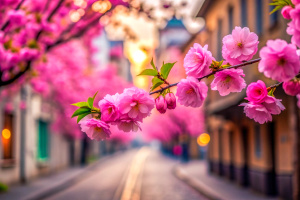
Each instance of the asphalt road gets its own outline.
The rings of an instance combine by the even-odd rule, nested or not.
[[[173,175],[173,168],[178,161],[164,156],[159,152],[146,147],[142,148],[142,149],[129,151],[125,153],[115,156],[101,164],[100,166],[90,172],[84,179],[68,188],[47,198],[47,200],[108,200],[201,200],[205,198],[192,188],[187,185]]]

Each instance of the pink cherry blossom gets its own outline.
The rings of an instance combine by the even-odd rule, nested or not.
[[[79,122],[82,132],[85,132],[89,138],[93,140],[95,139],[98,141],[106,139],[110,137],[111,133],[109,129],[109,125],[102,121],[92,118]]]
[[[274,98],[276,97],[271,96],[267,96],[265,99],[265,101],[261,104],[265,106],[268,111],[269,112],[274,115],[277,115],[281,113],[281,111],[285,109],[285,108],[281,102],[283,100],[279,99]]]
[[[254,82],[250,84],[249,84],[246,91],[247,97],[246,99],[250,101],[255,103],[259,103],[263,102],[268,94],[268,92],[266,86],[264,82],[260,80],[256,81],[258,82]]]
[[[165,98],[163,96],[159,96],[159,97],[155,99],[156,109],[162,114],[166,112],[167,108],[167,104]]]
[[[227,69],[220,71],[215,74],[215,77],[211,84],[211,89],[214,90],[218,90],[221,96],[225,96],[229,94],[231,92],[241,92],[246,86],[245,80],[240,76],[245,76],[242,69],[235,69],[231,68],[233,69]]]
[[[264,73],[265,77],[271,78],[280,82],[288,81],[293,78],[299,73],[300,69],[300,63],[299,58],[296,51],[296,47],[292,44],[288,44],[285,40],[275,39],[277,40],[269,40],[266,46],[261,49],[260,54],[261,60],[258,66],[259,71]]]
[[[269,121],[272,121],[272,116],[270,112],[266,109],[266,107],[261,104],[252,102],[248,102],[250,103],[243,103],[239,105],[241,106],[245,106],[244,108],[244,112],[246,115],[248,117],[261,124],[263,124]]]
[[[25,24],[26,22],[25,12],[22,10],[10,10],[8,13],[10,23],[17,26],[21,26]]]
[[[168,93],[165,95],[165,99],[167,104],[167,108],[170,109],[175,109],[176,107],[176,99],[174,94],[172,93]]]
[[[292,40],[291,38],[292,43],[300,47],[300,28],[299,24],[300,16],[300,4],[298,5],[296,5],[294,9],[292,9],[289,13],[292,20],[288,25],[287,30],[286,30],[289,35],[292,35]]]
[[[136,131],[141,130],[140,123],[134,119],[127,117],[129,116],[124,115],[122,116],[121,116],[119,120],[113,123],[115,125],[117,125],[118,129],[125,132],[138,132]]]
[[[187,77],[186,79],[182,79],[178,84],[177,92],[176,95],[178,98],[178,102],[183,105],[189,107],[187,106],[194,107],[200,107],[203,103],[207,95],[208,88],[205,83],[201,81],[199,82],[196,78],[192,77]]]
[[[119,99],[119,94],[117,93],[114,95],[107,95],[100,101],[99,101],[98,105],[101,111],[101,120],[105,121],[106,122],[112,122],[118,119],[120,115],[118,107]]]
[[[193,47],[190,48],[184,59],[184,67],[188,76],[192,76],[196,78],[199,78],[206,75],[210,73],[211,71],[209,67],[214,59],[211,52],[207,50],[208,48],[208,44],[203,47],[199,44],[195,43]]]
[[[282,8],[281,13],[284,18],[289,20],[290,18],[291,20],[290,12],[294,9],[290,6],[286,6]]]
[[[154,99],[145,91],[141,89],[135,87],[131,87],[124,90],[124,91],[120,96],[120,100],[119,109],[122,114],[127,114],[129,118],[130,118],[141,121],[144,118],[150,115],[151,111],[154,107]]]
[[[258,37],[255,33],[251,32],[250,31],[247,27],[243,28],[239,27],[235,27],[235,29],[233,30],[231,35],[228,35],[223,38],[223,42],[222,53],[224,59],[232,65],[236,65],[249,60],[255,55],[258,49]]]
[[[286,94],[293,96],[295,96],[299,94],[300,94],[300,81],[298,80],[290,80],[292,81],[284,82],[283,84],[283,88]]]

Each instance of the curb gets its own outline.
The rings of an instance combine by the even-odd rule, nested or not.
[[[222,200],[222,198],[215,192],[211,188],[207,186],[202,182],[188,175],[188,173],[180,167],[179,166],[175,166],[172,171],[175,176],[182,181],[196,190],[201,194],[207,198],[211,200]]]
[[[111,158],[122,153],[123,152],[117,152],[113,154],[105,156],[97,161],[87,166],[82,168],[82,171],[70,178],[61,183],[37,192],[29,195],[30,196],[24,197],[24,200],[39,200],[44,199],[53,195],[68,188],[77,183],[81,181],[90,175],[92,171],[101,166],[101,163],[106,161],[109,158]]]

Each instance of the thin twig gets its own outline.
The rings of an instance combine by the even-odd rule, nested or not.
[[[213,75],[218,72],[221,71],[228,69],[230,69],[235,68],[235,69],[248,65],[259,62],[261,59],[262,58],[259,58],[255,59],[248,61],[242,63],[237,65],[231,66],[227,68],[222,68],[213,72],[212,72],[209,74],[205,76],[198,78],[199,81],[205,78],[207,78],[212,75]],[[169,88],[176,86],[179,82],[175,83],[174,83],[164,87],[160,89],[153,92],[148,93],[151,95],[157,93],[159,93]]]

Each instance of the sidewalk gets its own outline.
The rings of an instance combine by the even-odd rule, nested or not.
[[[111,155],[106,156],[95,162],[91,164],[84,167],[76,166],[78,167],[69,168],[60,172],[33,180],[23,185],[17,185],[10,187],[8,192],[0,194],[0,199],[3,200],[20,200],[18,199],[27,200],[31,200],[42,199],[54,193],[56,193],[65,189],[85,178],[95,169],[99,166],[106,160],[111,157],[116,155],[120,152],[118,152]]]
[[[207,169],[207,165],[206,161],[192,161],[186,164],[181,164],[174,168],[174,174],[180,179],[189,185],[197,190],[208,198],[211,199],[237,200],[276,200],[279,198],[273,198],[264,196],[257,193],[248,188],[244,188],[235,184],[235,183],[228,180],[224,178],[209,174]]]

